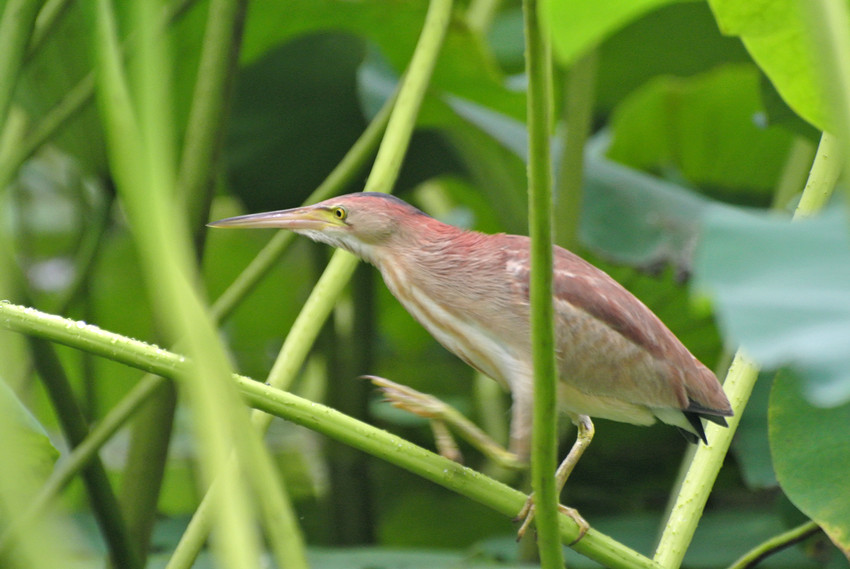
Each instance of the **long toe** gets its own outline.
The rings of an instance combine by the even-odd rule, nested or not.
[[[534,520],[535,514],[534,508],[533,495],[530,495],[526,501],[523,507],[513,521],[518,522],[523,521],[517,533],[517,541],[521,540]],[[569,544],[571,546],[581,540],[590,528],[588,522],[580,515],[576,509],[559,504],[559,511],[573,520],[579,528],[579,533],[575,540]]]

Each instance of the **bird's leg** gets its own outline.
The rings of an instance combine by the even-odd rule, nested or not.
[[[489,458],[501,466],[515,470],[523,469],[528,466],[515,454],[502,447],[477,426],[455,409],[437,398],[420,392],[408,387],[377,376],[368,375],[363,377],[368,379],[381,390],[387,400],[395,407],[402,409],[429,420],[434,430],[438,448],[442,455],[455,460],[459,453],[455,454],[457,447],[452,438],[448,428],[453,429],[456,433]]]
[[[557,491],[559,496],[575,466],[592,440],[594,435],[595,429],[590,417],[586,415],[578,415],[572,419],[577,427],[577,434],[576,441],[567,456],[558,467],[555,474]],[[534,519],[534,498],[532,493],[515,519],[524,521],[518,531],[518,539],[521,539]],[[580,528],[579,534],[574,543],[580,540],[589,529],[589,525],[575,509],[559,505],[561,512],[572,518]]]

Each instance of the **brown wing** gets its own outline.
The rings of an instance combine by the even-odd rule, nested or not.
[[[556,317],[574,319],[582,312],[593,319],[586,319],[584,334],[592,324],[596,336],[603,335],[607,337],[609,347],[631,353],[621,355],[624,364],[651,366],[654,373],[634,374],[626,380],[599,387],[609,396],[627,398],[632,402],[649,405],[664,401],[683,410],[693,409],[696,414],[731,416],[731,408],[714,374],[698,361],[652,311],[608,275],[569,251],[555,246],[554,257],[553,293],[562,306]],[[521,294],[528,298],[528,269],[529,247],[527,238],[505,235],[509,244],[505,249],[508,259],[507,264],[516,274]],[[603,356],[617,362],[618,355],[609,354]],[[601,366],[591,362],[591,374]],[[599,324],[605,325],[609,332],[599,331]],[[613,361],[607,358],[604,364],[609,364]],[[586,378],[573,378],[578,382]]]

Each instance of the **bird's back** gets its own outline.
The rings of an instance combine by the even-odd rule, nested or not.
[[[697,360],[650,310],[608,275],[567,250],[554,247],[553,286],[557,351],[562,405],[567,412],[639,424],[651,424],[656,417],[702,436],[683,412],[695,408],[702,415],[731,416],[729,403],[713,373]],[[418,239],[416,249],[404,252],[405,265],[377,263],[390,290],[417,320],[444,346],[472,366],[510,388],[516,402],[519,389],[530,389],[532,364],[529,319],[530,242],[527,237],[501,234],[491,235],[465,231],[436,222],[428,233],[430,239]]]

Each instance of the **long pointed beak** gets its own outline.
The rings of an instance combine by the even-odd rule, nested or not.
[[[323,229],[328,226],[329,216],[325,209],[312,206],[252,214],[228,218],[206,224],[211,227],[256,228],[271,228],[297,230]]]

